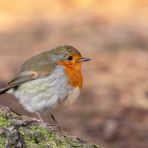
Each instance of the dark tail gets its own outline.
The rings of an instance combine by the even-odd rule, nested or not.
[[[4,88],[1,88],[0,91],[0,95],[5,93],[12,87],[8,87]]]

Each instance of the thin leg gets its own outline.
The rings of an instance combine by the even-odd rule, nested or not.
[[[44,121],[38,112],[35,112],[39,118],[42,123],[44,123]]]
[[[57,121],[53,115],[54,114],[50,114],[52,119],[55,123],[58,128],[60,129],[59,123]]]
[[[57,119],[56,121],[55,117],[51,114],[50,113],[51,117],[56,124],[58,124]]]

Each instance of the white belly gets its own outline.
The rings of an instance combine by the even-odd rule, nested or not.
[[[31,81],[25,83],[19,86],[19,87],[16,91],[12,89],[9,91],[7,92],[14,94],[20,101],[20,102],[25,108],[27,110],[30,112],[37,112],[52,111],[56,109],[60,104],[63,104],[63,102],[72,102],[78,97],[79,93],[79,88],[74,88],[69,85],[67,77],[65,76],[64,69],[62,66],[57,66],[54,72],[48,76],[43,78],[41,78]]]

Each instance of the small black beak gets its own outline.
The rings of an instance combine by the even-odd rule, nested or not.
[[[80,62],[86,62],[91,60],[92,59],[82,57],[79,61]]]

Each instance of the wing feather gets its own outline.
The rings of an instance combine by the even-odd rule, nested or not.
[[[8,83],[9,86],[17,86],[25,82],[35,79],[34,76],[33,72],[32,74],[30,73],[31,74],[26,74],[22,75],[24,74],[16,76],[13,80]]]
[[[53,69],[55,68],[56,64],[52,62],[50,55],[50,51],[45,51],[47,52],[44,52],[40,54],[36,55],[25,61],[19,71],[16,75],[13,80],[9,82],[7,87],[5,88],[0,89],[0,94],[7,92],[8,90],[12,88],[20,85],[26,82],[37,79],[43,77],[45,77],[51,73],[52,73]]]
[[[8,86],[14,87],[22,84],[23,83],[33,80],[43,77],[47,76],[49,73],[41,73],[37,72],[39,73],[32,71],[26,71],[28,72],[24,71],[26,72],[18,73],[14,79],[8,83]]]

